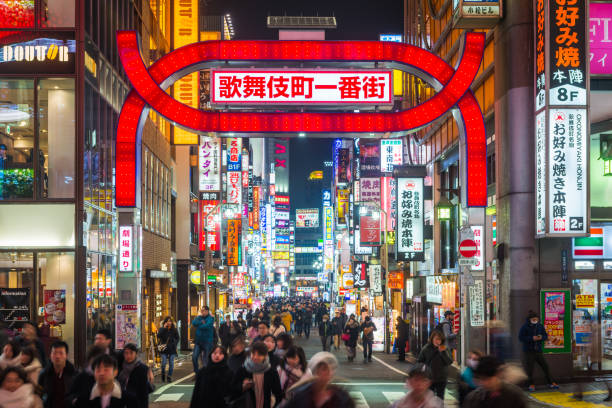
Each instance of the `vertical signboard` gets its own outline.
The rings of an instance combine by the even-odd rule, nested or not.
[[[375,296],[382,295],[383,291],[383,285],[382,266],[378,264],[370,264],[368,267],[368,271],[370,283],[370,288],[371,294]]]
[[[338,149],[338,157],[337,180],[338,183],[349,183],[350,164],[350,160],[349,149],[345,148]]]
[[[376,246],[380,246],[381,244],[380,215],[376,217],[372,213],[365,215],[360,215],[359,226],[359,245],[363,247]]]
[[[350,189],[337,189],[336,205],[337,209],[337,221],[338,225],[347,225],[347,219],[349,215],[349,203]]]
[[[199,192],[214,191],[220,191],[220,175],[221,163],[219,149],[221,148],[217,139],[209,137],[201,136],[200,139],[198,164],[199,182]]]
[[[369,283],[368,270],[368,264],[364,262],[355,262],[353,266],[353,287],[360,289],[364,289],[369,287],[370,281]]]
[[[379,142],[381,143],[380,152],[380,171],[383,172],[389,173],[393,172],[393,166],[399,165],[403,165],[403,147],[401,139],[383,139]]]
[[[237,172],[241,171],[241,162],[242,142],[242,138],[229,138],[227,141],[227,172]]]
[[[241,220],[237,219],[231,219],[227,221],[228,228],[227,241],[227,266],[236,266],[240,265],[240,246],[241,224]]]
[[[360,178],[359,183],[360,201],[365,202],[372,202],[381,203],[381,187],[380,178]]]
[[[242,200],[242,193],[241,176],[242,176],[240,171],[229,171],[226,173],[227,181],[227,202],[231,204],[241,204]]]
[[[589,9],[590,57],[590,75],[612,75],[612,3],[602,3],[590,2]]]
[[[569,290],[541,290],[541,319],[548,336],[543,348],[544,353],[569,353],[572,347],[571,340],[571,299]]]
[[[589,222],[588,187],[589,134],[588,101],[589,57],[589,43],[587,39],[587,0],[534,0],[535,23],[535,76],[534,80],[535,94],[535,104],[536,224],[536,236],[581,236],[586,234]]]
[[[134,230],[132,226],[119,226],[120,242],[120,259],[119,272],[133,272],[133,236]]]
[[[324,206],[323,210],[324,222],[324,272],[329,273],[333,272],[334,266],[334,251],[333,228],[334,219],[333,212],[333,207],[329,206]]]
[[[368,141],[362,138],[359,142],[359,173],[361,178],[366,177],[380,177],[380,143],[377,141]]]
[[[484,286],[482,280],[476,280],[472,286],[469,286],[470,308],[470,325],[473,327],[481,327],[485,325],[484,300]]]
[[[205,251],[207,245],[209,250],[216,251],[220,248],[220,225],[219,221],[220,213],[219,209],[213,211],[220,201],[216,199],[204,199],[199,202],[199,251]]]
[[[253,224],[252,226],[254,230],[259,230],[260,226],[260,191],[261,187],[257,186],[253,187]]]
[[[397,249],[399,254],[403,254],[407,260],[413,260],[424,261],[424,196],[423,191],[424,182],[423,178],[397,178],[398,188],[397,234]]]
[[[478,226],[471,226],[472,231],[474,236],[473,240],[476,245],[476,253],[473,258],[477,261],[475,264],[470,266],[470,270],[480,271],[484,270],[484,264],[483,241],[483,237],[484,229],[482,225]]]
[[[278,193],[289,193],[289,139],[284,139],[276,138],[272,139],[274,156],[275,191]]]

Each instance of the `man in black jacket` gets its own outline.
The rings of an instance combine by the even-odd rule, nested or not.
[[[153,388],[150,381],[152,376],[148,366],[141,362],[138,358],[138,347],[134,344],[130,343],[125,345],[123,350],[124,360],[123,366],[118,376],[118,380],[125,394],[137,403],[132,407],[144,408],[148,408],[149,393],[153,392]]]
[[[405,361],[405,355],[406,343],[409,337],[409,325],[401,316],[397,316],[397,324],[396,328],[397,330],[397,337],[398,361],[402,362]]]
[[[226,315],[224,321],[219,327],[218,332],[222,347],[227,351],[231,344],[231,335],[230,333],[231,329],[230,325],[231,319],[231,315]]]
[[[107,354],[103,354],[94,360],[93,365],[95,383],[91,390],[87,393],[83,392],[76,401],[75,408],[100,408],[104,407],[111,408],[130,408],[139,406],[127,393],[123,392],[120,385],[115,379],[118,373],[117,362],[115,358]],[[108,399],[109,401],[108,406],[102,402]]]
[[[68,350],[68,344],[62,341],[56,341],[51,345],[50,362],[41,372],[38,379],[38,383],[43,391],[43,400],[45,408],[66,408],[69,406],[66,402],[66,396],[67,396],[76,373],[75,367],[67,360]]]
[[[86,357],[87,361],[87,366],[73,378],[73,380],[66,397],[66,406],[71,407],[76,407],[77,400],[80,398],[87,398],[95,383],[93,364],[99,356],[105,355],[105,348],[94,346],[89,349]]]
[[[481,386],[468,395],[464,404],[466,408],[490,407],[505,408],[526,408],[528,405],[527,400],[523,392],[517,386],[503,382],[499,377],[499,370],[501,365],[495,357],[491,356],[484,356],[480,360],[474,371],[474,377]]]

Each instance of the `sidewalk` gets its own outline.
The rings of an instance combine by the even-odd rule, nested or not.
[[[583,400],[579,400],[573,397],[574,392],[578,390],[577,384],[561,384],[559,390],[551,391],[541,386],[537,388],[535,392],[529,394],[530,400],[537,403],[542,406],[559,407],[578,407],[582,408],[591,407],[612,407],[612,402],[602,401],[607,397],[608,393],[607,389],[604,383],[600,382],[583,383]]]

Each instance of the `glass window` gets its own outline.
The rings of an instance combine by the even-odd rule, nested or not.
[[[13,303],[17,306],[24,306],[25,310],[11,311],[3,310],[0,314],[0,320],[12,325],[19,320],[33,320],[35,313],[32,309],[34,306],[34,295],[33,291],[35,290],[33,260],[33,253],[29,252],[0,252],[0,287],[12,289],[27,289],[24,294],[19,294],[15,293],[13,297]]]
[[[38,157],[39,191],[39,198],[74,198],[75,162],[74,158],[75,146],[75,92],[73,79],[55,78],[40,81],[38,87],[39,119],[39,152]]]
[[[34,171],[33,167],[34,143],[34,90],[33,81],[25,80],[2,80],[0,84],[0,199],[16,199],[33,198],[33,187]]]
[[[34,0],[0,0],[0,28],[12,28],[33,27],[35,20],[35,9]]]
[[[573,305],[572,320],[574,343],[573,365],[576,370],[585,370],[598,369],[592,364],[597,360],[596,352],[593,347],[594,341],[594,336],[598,336],[597,323],[598,319],[597,312],[598,301],[597,286],[597,280],[593,279],[581,279],[572,281]]]
[[[147,231],[149,228],[148,205],[146,198],[147,196],[148,177],[149,155],[148,150],[145,146],[144,153],[144,160],[143,183],[143,194],[144,196],[142,200],[142,211],[144,220],[143,221],[144,227]]]
[[[44,27],[74,27],[75,23],[75,0],[42,0],[42,23]]]

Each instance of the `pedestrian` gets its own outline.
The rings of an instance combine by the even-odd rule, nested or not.
[[[36,356],[36,350],[31,347],[24,347],[19,355],[21,365],[26,373],[29,382],[33,384],[38,384],[38,379],[39,375],[42,370],[42,365]]]
[[[251,324],[247,330],[247,336],[250,340],[254,340],[258,335],[258,331],[259,319],[255,318],[251,320]]]
[[[103,348],[106,354],[113,356],[117,361],[119,369],[123,362],[123,354],[119,351],[115,351],[112,346],[113,339],[111,333],[109,329],[98,329],[94,337],[94,345]]]
[[[47,361],[45,349],[43,344],[39,337],[39,331],[36,325],[33,322],[27,321],[23,322],[21,334],[18,336],[16,338],[20,345],[21,349],[23,349],[27,347],[31,347],[35,349],[38,358],[41,363],[46,364]]]
[[[331,323],[332,325],[333,343],[336,351],[340,349],[340,343],[344,328],[346,324],[346,319],[343,319],[339,309],[336,309],[334,319],[333,317]],[[346,314],[344,317],[346,318]]]
[[[304,323],[303,316],[303,309],[301,306],[296,310],[294,320],[295,320],[294,324],[297,336],[300,337],[302,336],[303,328],[303,321]]]
[[[41,388],[43,393],[43,402],[45,408],[66,408],[70,405],[65,401],[73,381],[77,373],[73,364],[67,359],[68,355],[68,344],[62,341],[57,341],[51,344],[50,351],[50,362],[41,372],[38,379],[38,384]]]
[[[74,377],[71,385],[68,389],[68,393],[66,398],[68,407],[75,407],[78,399],[88,397],[96,381],[94,375],[94,371],[93,364],[99,356],[107,355],[105,349],[99,346],[94,346],[89,349],[86,357],[87,363],[86,367]]]
[[[448,378],[448,367],[452,364],[452,360],[444,343],[445,339],[443,332],[434,329],[431,334],[428,342],[423,348],[419,354],[417,361],[426,365],[431,370],[432,376],[432,385],[430,387],[437,397],[444,401],[445,391]]]
[[[313,375],[309,377],[305,376],[292,387],[290,389],[291,398],[284,407],[287,408],[308,408],[312,407],[323,408],[354,408],[355,404],[348,392],[336,385],[331,383],[338,366],[338,362],[335,356],[328,352],[318,352],[309,360],[308,367]]]
[[[275,354],[276,348],[276,339],[271,334],[267,334],[269,335],[264,336],[263,341],[265,345],[266,345],[268,349],[269,359],[270,364],[273,369],[277,369],[281,362],[281,358]]]
[[[282,333],[288,332],[287,331],[284,324],[282,323],[281,316],[277,315],[274,318],[272,326],[270,328],[270,333],[275,337],[277,337]]]
[[[42,408],[42,401],[35,392],[35,388],[33,384],[28,381],[25,371],[19,366],[10,366],[0,372],[0,406],[3,408]]]
[[[332,326],[328,315],[323,315],[321,322],[318,329],[321,340],[323,351],[329,351],[329,345],[332,335]]]
[[[454,352],[457,348],[457,335],[454,331],[454,312],[450,310],[446,310],[444,314],[444,318],[436,327],[436,329],[442,331],[444,335],[446,340],[446,344],[449,350],[450,355],[454,360]]]
[[[397,316],[397,323],[396,327],[397,333],[397,343],[398,357],[397,361],[403,362],[405,361],[406,345],[408,341],[409,335],[409,325],[401,316]]]
[[[122,388],[131,399],[137,403],[136,408],[144,408],[148,407],[149,393],[153,392],[153,387],[151,381],[153,377],[149,367],[139,360],[138,355],[138,347],[132,343],[128,343],[123,347],[124,362],[122,367],[118,374],[117,379]]]
[[[258,334],[253,340],[253,342],[258,342],[263,341],[265,336],[269,335],[269,327],[267,323],[263,321],[260,321],[257,326],[258,330]]]
[[[480,351],[475,349],[468,352],[468,357],[466,363],[466,367],[461,374],[460,379],[458,382],[459,400],[460,407],[462,406],[465,399],[470,392],[474,391],[477,387],[474,376],[474,371],[483,355]]]
[[[530,392],[535,391],[535,385],[533,379],[533,374],[534,364],[538,363],[544,372],[549,388],[558,390],[559,386],[552,380],[547,362],[544,358],[543,351],[543,344],[548,338],[545,328],[539,321],[538,315],[534,312],[530,311],[527,316],[526,322],[521,328],[519,332],[519,339],[523,344],[523,349],[525,360],[525,367],[528,378]]]
[[[291,346],[286,352],[278,369],[279,373],[281,388],[284,394],[286,400],[290,399],[287,394],[288,390],[302,378],[306,375],[311,375],[310,371],[307,367],[307,362],[304,351],[300,346]]]
[[[281,360],[289,347],[293,346],[293,339],[290,334],[286,333],[281,333],[276,339],[276,349],[275,353]]]
[[[291,332],[291,327],[293,320],[292,314],[289,310],[285,310],[281,315],[282,322],[285,328],[286,332]]]
[[[277,404],[281,401],[283,396],[280,384],[279,376],[277,370],[272,368],[269,361],[268,348],[263,342],[255,342],[251,347],[250,352],[243,366],[234,375],[232,381],[232,393],[234,398],[229,406],[264,408],[269,408],[273,407],[272,400],[273,395]]]
[[[515,385],[504,382],[500,377],[500,373],[501,363],[493,356],[483,356],[474,370],[474,377],[480,387],[470,393],[467,397],[463,406],[467,408],[493,407],[500,408],[526,408],[528,405],[527,400],[523,392]]]
[[[355,318],[354,314],[351,314],[349,319],[344,329],[343,334],[343,339],[345,343],[347,349],[348,359],[349,363],[353,361],[356,355],[357,340],[359,335],[360,327]]]
[[[244,319],[242,314],[241,312],[238,316],[237,321],[231,323],[237,323],[237,324],[240,329],[239,331],[243,335],[247,328],[247,323]]]
[[[89,393],[81,393],[75,404],[75,408],[129,408],[141,406],[126,393],[122,389],[116,378],[118,371],[118,364],[116,359],[112,356],[108,354],[104,354],[97,357],[92,364],[95,382]]]
[[[21,362],[19,355],[21,350],[20,344],[18,340],[13,339],[4,345],[2,353],[0,356],[0,371],[10,367],[20,366]]]
[[[362,338],[362,342],[364,359],[364,363],[372,361],[372,349],[374,337],[374,333],[377,329],[370,316],[365,316],[365,320],[361,325],[360,329],[363,333]]]
[[[231,348],[231,344],[237,337],[241,337],[244,336],[246,329],[244,329],[239,321],[232,321],[230,325],[230,346]],[[244,319],[243,322],[244,324]]]
[[[214,346],[209,358],[208,364],[204,367],[200,369],[197,375],[191,399],[190,408],[197,408],[201,407],[214,408],[226,408],[226,399],[229,395],[231,380],[233,374],[227,364],[227,353],[225,348],[221,346]]]
[[[313,315],[311,307],[307,307],[305,314],[304,312],[303,323],[304,334],[307,340],[308,339],[309,339],[311,327],[313,322]]]
[[[174,364],[177,353],[177,348],[179,340],[179,334],[174,324],[173,319],[168,315],[164,320],[162,326],[158,331],[157,335],[158,341],[158,348],[161,358],[161,373],[162,383],[166,381],[170,384],[172,381],[172,377],[174,369]],[[168,370],[166,374],[166,365],[168,365]]]
[[[443,401],[436,396],[430,389],[432,382],[430,369],[425,365],[421,363],[416,363],[409,371],[406,380],[406,387],[410,390],[406,395],[389,406],[389,408],[441,408],[444,406]]]
[[[225,318],[219,327],[218,333],[221,344],[225,349],[226,353],[229,348],[231,343],[231,316],[226,314]]]
[[[228,358],[227,365],[234,374],[242,366],[247,356],[247,354],[245,350],[246,346],[245,339],[242,337],[238,337],[232,342],[231,349],[231,354]]]
[[[207,365],[209,355],[214,343],[214,319],[210,314],[208,305],[201,308],[200,313],[192,322],[192,326],[196,328],[194,346],[194,350],[192,356],[194,371],[197,375],[199,368],[199,360],[201,357],[203,366]]]

